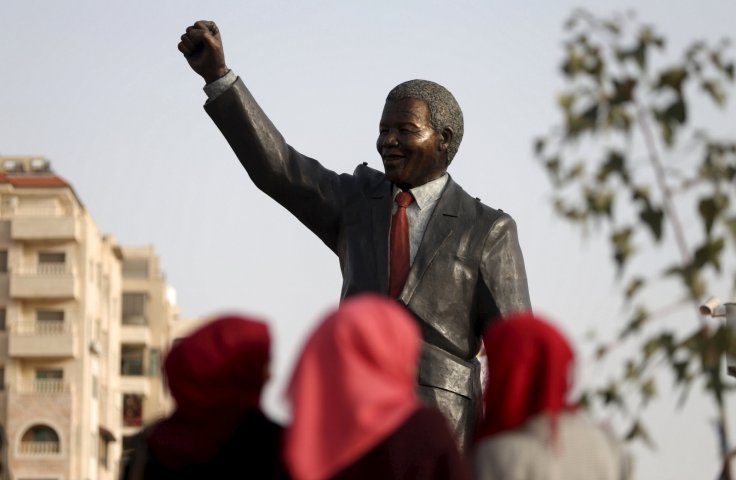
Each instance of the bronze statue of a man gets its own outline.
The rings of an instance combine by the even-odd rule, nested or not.
[[[219,31],[213,22],[199,21],[187,28],[178,46],[194,71],[205,79],[208,98],[205,109],[226,138],[255,185],[286,208],[338,255],[343,279],[341,299],[364,291],[392,295],[415,316],[423,332],[424,346],[418,374],[418,396],[445,413],[463,446],[472,435],[481,400],[478,355],[482,331],[494,317],[514,311],[530,309],[525,269],[513,219],[507,214],[489,207],[469,195],[445,173],[458,148],[463,134],[462,111],[453,96],[441,85],[420,79],[402,83],[389,92],[379,126],[377,148],[383,162],[384,173],[360,164],[352,174],[338,174],[291,148],[261,109],[241,80],[226,65]]]

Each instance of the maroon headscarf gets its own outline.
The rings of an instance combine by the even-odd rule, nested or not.
[[[148,439],[148,445],[160,463],[168,467],[180,467],[188,464],[205,462],[213,458],[231,436],[246,413],[259,409],[260,394],[268,375],[267,370],[270,358],[270,334],[266,324],[239,316],[233,315],[218,318],[176,343],[166,357],[164,368],[170,391],[176,403],[176,410],[171,416],[155,425]]]
[[[331,477],[358,459],[389,436],[420,407],[416,392],[416,370],[421,349],[420,331],[411,315],[394,300],[371,294],[364,294],[346,300],[322,322],[307,342],[296,367],[287,394],[293,409],[293,421],[285,436],[285,457],[292,477],[297,480],[319,480]]]
[[[492,324],[483,336],[487,357],[488,381],[485,393],[485,417],[477,431],[477,438],[481,439],[519,427],[532,417],[542,413],[547,414],[554,423],[559,412],[574,408],[567,402],[567,395],[570,387],[574,353],[564,336],[553,325],[530,312],[514,314]]]

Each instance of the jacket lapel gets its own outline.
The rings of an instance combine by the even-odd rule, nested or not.
[[[436,257],[440,249],[452,235],[458,219],[460,208],[460,188],[450,177],[426,227],[424,234],[408,276],[405,286],[399,298],[404,304],[408,304],[416,288],[427,269]]]
[[[389,231],[391,219],[392,200],[391,193],[391,183],[386,180],[375,185],[372,189],[367,192],[367,197],[371,207],[372,245],[372,250],[374,253],[374,265],[380,292],[386,294],[388,290],[388,247]]]

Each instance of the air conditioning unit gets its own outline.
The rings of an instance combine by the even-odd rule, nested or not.
[[[95,340],[94,340],[90,342],[89,347],[90,352],[97,355],[101,354],[102,351],[101,346],[99,342]]]
[[[46,173],[50,172],[50,163],[47,159],[41,158],[35,158],[30,160],[30,168],[31,172],[38,173]]]
[[[8,173],[21,173],[25,170],[23,162],[19,159],[5,159],[2,164],[3,170]]]

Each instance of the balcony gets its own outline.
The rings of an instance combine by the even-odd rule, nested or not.
[[[79,294],[75,272],[65,264],[42,264],[32,267],[20,268],[10,272],[10,294],[11,298],[31,299],[35,298],[52,299],[60,299],[77,298]]]
[[[61,453],[59,441],[21,441],[19,448],[19,453],[23,455],[55,455]]]
[[[42,396],[65,395],[70,393],[71,389],[69,383],[62,379],[51,378],[53,379],[37,379],[28,381],[24,381],[18,384],[13,388],[13,392],[22,395],[38,395]]]
[[[39,210],[25,210],[19,211],[12,215],[11,226],[11,239],[20,241],[45,240],[53,239],[56,240],[78,240],[80,237],[80,230],[79,223],[75,217],[70,215],[62,215],[51,209],[43,209]]]
[[[10,357],[37,358],[49,357],[70,358],[76,355],[77,343],[72,323],[68,320],[60,321],[37,321],[20,322],[11,325],[8,340],[8,352]]]

